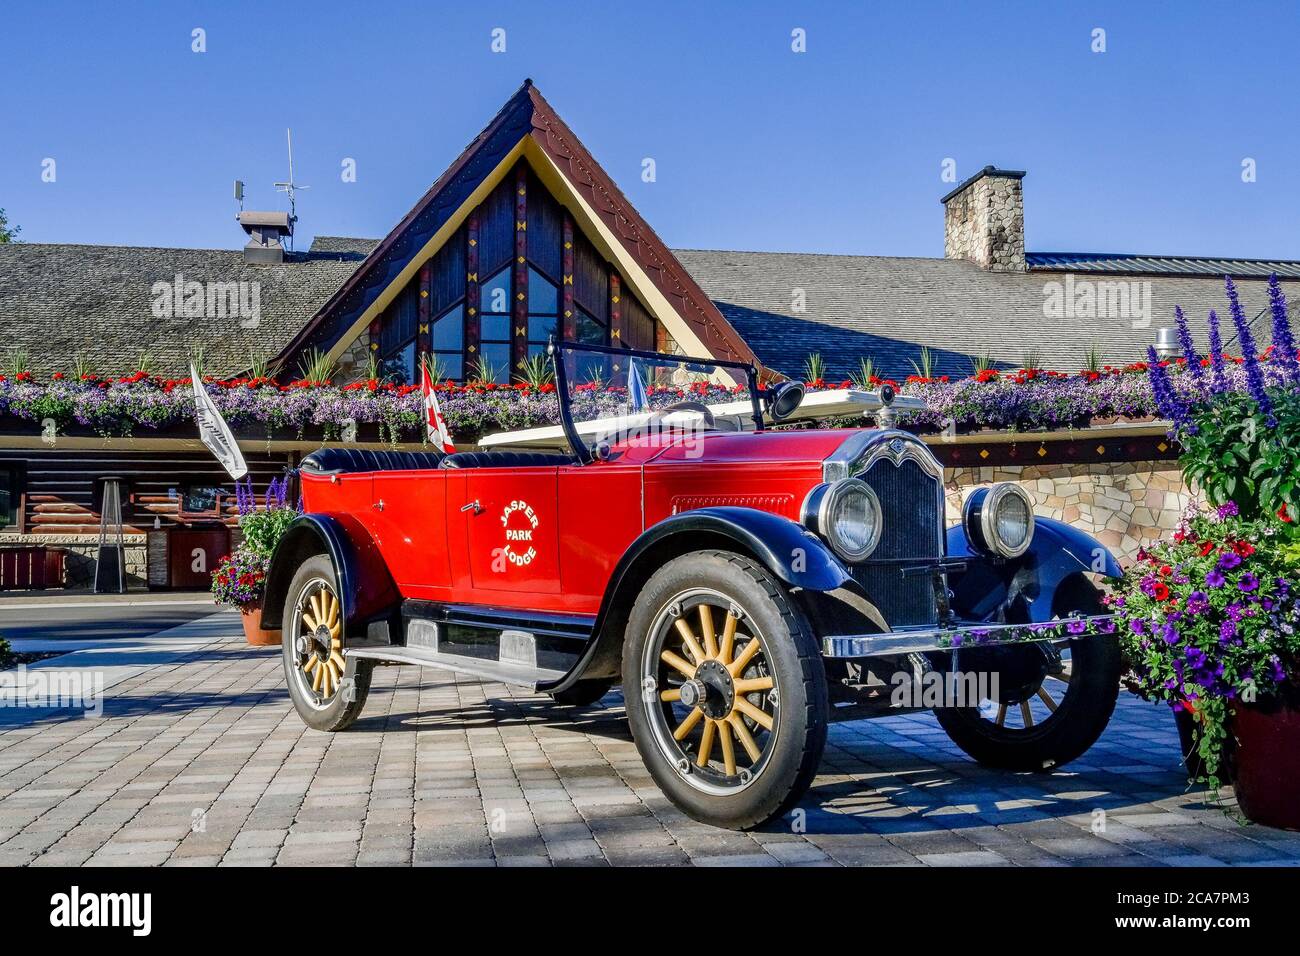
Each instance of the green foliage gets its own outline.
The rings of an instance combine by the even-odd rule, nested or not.
[[[1043,361],[1041,353],[1035,349],[1027,349],[1022,353],[1021,360],[1021,367],[1026,370],[1037,370],[1042,367]]]
[[[498,374],[498,368],[484,355],[480,354],[477,360],[472,364],[469,379],[472,382],[485,384],[495,382]]]
[[[1083,369],[1092,372],[1100,373],[1104,365],[1100,348],[1094,343],[1085,350],[1083,356]]]
[[[534,389],[540,389],[544,386],[554,381],[554,371],[549,357],[543,354],[538,354],[533,356],[528,360],[520,374],[516,376],[517,380],[525,383]]]
[[[299,367],[301,378],[309,382],[322,383],[330,382],[335,376],[338,370],[337,366],[327,355],[318,348],[313,347],[310,351],[305,353]]]
[[[0,669],[8,667],[11,662],[13,655],[12,647],[8,641],[2,636],[0,636]]]
[[[1295,526],[1273,517],[1245,521],[1228,506],[1187,520],[1171,542],[1161,542],[1142,555],[1107,599],[1118,615],[1121,642],[1141,694],[1192,711],[1197,721],[1198,753],[1204,759],[1210,786],[1217,789],[1223,748],[1228,739],[1231,708],[1233,701],[1255,702],[1284,692],[1300,673],[1300,636],[1293,624],[1297,612],[1294,563],[1300,552]]]
[[[150,353],[143,351],[139,353],[135,367],[135,371],[148,374],[152,374],[154,367],[154,359]]]
[[[970,360],[973,375],[977,375],[996,367],[996,360],[991,353],[986,351],[977,356],[972,356]]]
[[[79,353],[74,357],[74,370],[76,378],[79,381],[96,373],[90,359]]]
[[[826,369],[825,362],[820,352],[815,352],[808,355],[805,362],[805,381],[810,382],[819,382],[824,380]]]
[[[17,238],[21,231],[21,227],[17,226],[10,226],[5,210],[0,207],[0,244],[9,243],[16,243],[21,241]]]
[[[1228,392],[1213,396],[1192,410],[1193,429],[1181,429],[1178,438],[1183,450],[1180,460],[1185,476],[1203,490],[1212,504],[1235,503],[1245,519],[1276,514],[1284,505],[1292,516],[1300,515],[1300,393],[1278,390],[1272,395],[1275,425],[1270,426],[1266,415],[1248,394]]]
[[[860,358],[858,370],[850,373],[850,379],[856,388],[863,390],[870,390],[875,387],[879,379],[878,372],[874,358],[868,356]]]
[[[934,377],[934,356],[932,352],[928,347],[922,346],[919,353],[919,360],[912,360],[911,362],[915,375],[920,378],[929,379]]]
[[[6,370],[8,374],[15,378],[30,371],[29,354],[25,348],[15,347],[9,350],[6,363]]]
[[[269,360],[265,354],[261,352],[252,352],[249,357],[249,378],[254,379],[263,379],[269,377]]]
[[[270,559],[269,558],[290,524],[298,516],[295,509],[286,507],[252,512],[239,517],[239,525],[244,537],[242,550]]]
[[[431,385],[436,386],[446,377],[446,368],[442,360],[436,353],[427,352],[422,355],[421,363],[424,369],[427,370]]]

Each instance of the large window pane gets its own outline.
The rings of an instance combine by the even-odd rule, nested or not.
[[[552,316],[530,316],[528,322],[528,337],[531,342],[540,343],[545,343],[556,333],[556,318]]]
[[[444,380],[460,381],[464,380],[464,363],[462,353],[458,352],[437,352],[433,353],[434,362],[440,378]]]
[[[556,286],[530,267],[528,273],[528,308],[530,313],[543,313],[554,314],[558,311],[557,304],[557,291]]]
[[[403,384],[409,384],[415,382],[415,341],[411,340],[395,352],[385,357],[381,363],[381,376],[388,380]]]
[[[484,314],[484,318],[489,313],[508,313],[511,307],[510,286],[510,268],[501,270],[480,286],[480,312]]]
[[[509,340],[511,335],[510,324],[510,317],[502,315],[485,315],[481,318],[481,340],[486,341],[504,341]]]
[[[463,346],[464,309],[462,305],[458,305],[444,315],[435,320],[433,328],[432,343],[435,351],[450,351],[459,352]]]
[[[510,344],[484,343],[481,348],[482,357],[491,367],[491,381],[502,383],[508,382],[510,378]],[[475,377],[478,377],[479,369],[474,368]]]

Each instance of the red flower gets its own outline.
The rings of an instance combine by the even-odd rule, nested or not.
[[[1153,595],[1156,600],[1162,602],[1166,601],[1169,597],[1170,593],[1168,586],[1161,582],[1156,582],[1153,589]]]
[[[1278,518],[1285,523],[1291,523],[1293,519],[1289,515],[1286,504],[1283,504],[1276,513]]]
[[[1213,550],[1214,552],[1216,546],[1214,542],[1209,540],[1202,542],[1200,548],[1200,557],[1208,556]]]
[[[1252,555],[1256,550],[1252,544],[1246,541],[1236,541],[1233,545],[1233,549],[1236,554],[1244,558]]]
[[[1162,576],[1166,576],[1170,575],[1172,570],[1169,565],[1162,565],[1159,569],[1159,574]]]

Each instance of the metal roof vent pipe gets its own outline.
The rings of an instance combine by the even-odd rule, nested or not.
[[[1177,329],[1169,327],[1157,328],[1154,347],[1157,355],[1161,360],[1169,360],[1179,354],[1181,347],[1179,343]]]
[[[237,217],[240,225],[250,237],[243,250],[245,262],[251,264],[278,264],[284,261],[283,239],[292,236],[295,218],[288,213],[280,212],[241,211]]]

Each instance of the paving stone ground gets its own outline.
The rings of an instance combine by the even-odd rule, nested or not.
[[[983,770],[960,754],[928,713],[834,725],[815,785],[792,816],[756,833],[733,833],[694,823],[672,807],[649,778],[632,743],[618,693],[583,711],[558,707],[545,698],[431,669],[378,667],[365,713],[353,728],[335,736],[305,729],[286,697],[278,650],[248,648],[233,635],[154,665],[110,688],[101,719],[14,710],[0,714],[0,865],[336,865],[439,864],[498,866],[599,865],[1147,865],[1300,864],[1300,834],[1240,824],[1185,786],[1171,714],[1124,693],[1108,731],[1083,760],[1045,776]]]

